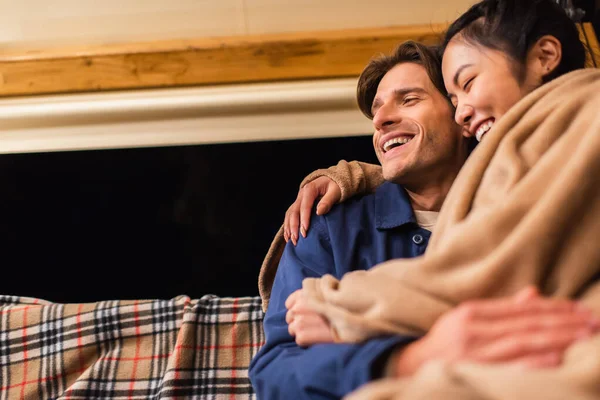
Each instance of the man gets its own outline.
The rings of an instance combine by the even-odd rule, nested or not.
[[[433,83],[435,78],[429,77],[425,65],[437,65],[438,61],[434,53],[424,46],[410,42],[401,46],[393,57],[369,64],[362,76],[397,65],[381,82],[382,89],[373,110],[376,114],[373,143],[387,182],[374,194],[339,205],[327,216],[313,218],[311,232],[295,246],[288,245],[280,263],[264,325],[267,338],[266,345],[252,363],[250,373],[259,398],[264,399],[291,398],[338,398],[372,379],[380,358],[393,348],[413,339],[395,337],[375,339],[360,345],[323,344],[304,349],[297,346],[289,332],[285,318],[287,297],[301,286],[302,278],[330,273],[339,276],[354,269],[365,269],[392,258],[412,257],[423,254],[431,233],[417,225],[413,210],[438,211],[456,175],[467,156],[467,141],[461,134],[461,128],[452,122],[453,109]]]
[[[518,304],[514,299],[470,305],[467,311],[463,307],[443,318],[442,327],[421,339],[409,337],[381,337],[358,344],[334,344],[319,316],[303,312],[300,290],[304,278],[331,274],[338,278],[353,270],[366,270],[389,259],[415,257],[425,252],[436,216],[457,174],[468,155],[468,143],[461,130],[453,121],[453,109],[445,95],[437,55],[430,49],[412,41],[400,46],[393,55],[374,60],[366,68],[359,79],[358,100],[362,111],[372,119],[375,128],[373,142],[386,182],[374,194],[351,200],[337,206],[326,216],[313,215],[311,231],[295,245],[288,244],[280,261],[264,323],[267,341],[250,366],[250,377],[259,399],[337,399],[370,381],[386,374],[409,375],[429,359],[440,357],[450,360],[476,358],[486,362],[505,360],[544,365],[552,364],[547,354],[555,355],[559,352],[549,344],[542,348],[542,356],[528,348],[504,350],[495,335],[479,336],[461,328],[473,322],[473,313],[491,319],[503,315],[510,324],[523,320],[522,307],[502,313],[508,304]],[[580,328],[588,321],[581,317],[575,324],[573,315],[547,300],[544,305],[553,312],[549,314],[563,326],[573,324]],[[525,319],[530,326],[528,340],[540,333],[548,316],[544,321]],[[476,347],[466,342],[466,336],[481,339]],[[520,301],[536,296],[526,293]],[[507,325],[492,325],[507,330]],[[306,348],[300,346],[321,342]]]

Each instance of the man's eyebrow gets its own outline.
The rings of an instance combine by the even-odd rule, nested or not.
[[[410,87],[406,88],[398,89],[394,90],[394,94],[398,97],[404,96],[411,93],[428,94],[426,90],[421,87]]]
[[[401,97],[411,93],[428,94],[427,90],[426,90],[421,87],[406,87],[408,88],[395,89],[393,94],[397,97]],[[374,110],[381,105],[381,101],[379,98],[375,98],[372,104],[371,109],[371,113],[374,114]]]
[[[458,86],[458,80],[463,70],[471,66],[473,66],[473,64],[465,64],[458,68],[453,78],[453,82],[455,86]]]

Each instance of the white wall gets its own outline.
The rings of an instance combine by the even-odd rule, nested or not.
[[[200,37],[352,28],[447,22],[455,18],[471,4],[472,0],[242,0],[0,0],[0,49],[78,44],[112,43]]]

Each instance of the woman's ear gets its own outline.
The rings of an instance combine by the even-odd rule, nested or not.
[[[549,35],[545,35],[538,40],[529,51],[527,63],[530,71],[534,72],[543,82],[543,78],[551,74],[559,65],[562,59],[562,46],[560,41],[555,36]]]

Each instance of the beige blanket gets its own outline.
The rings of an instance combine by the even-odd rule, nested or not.
[[[330,320],[335,334],[340,341],[357,341],[382,333],[425,333],[442,313],[464,300],[512,295],[527,284],[534,284],[547,296],[578,298],[600,315],[600,284],[592,284],[592,279],[600,270],[600,83],[600,70],[579,70],[543,86],[523,99],[500,120],[470,157],[457,179],[443,207],[435,232],[425,255],[417,259],[389,261],[367,272],[361,271],[348,274],[339,282],[331,277],[305,280],[304,287],[310,296],[314,307]],[[422,369],[411,379],[376,382],[355,393],[350,399],[576,399],[600,399],[600,337],[570,347],[561,368],[526,372],[506,365],[487,366],[472,364],[445,365],[432,363]],[[273,271],[273,260],[266,260],[263,268]]]
[[[600,315],[600,283],[591,283],[600,270],[600,86],[600,70],[579,70],[541,87],[518,103],[493,128],[467,162],[455,182],[441,211],[438,224],[425,255],[416,259],[388,261],[369,271],[351,272],[338,281],[330,276],[304,280],[304,286],[315,309],[328,318],[338,339],[345,342],[355,342],[380,333],[425,333],[441,314],[465,300],[512,295],[528,284],[536,285],[547,296],[578,298]],[[376,383],[355,394],[352,399],[372,398],[447,399],[600,399],[600,336],[571,347],[561,368],[524,373],[515,367],[462,364],[453,366],[430,364],[411,379]]]

